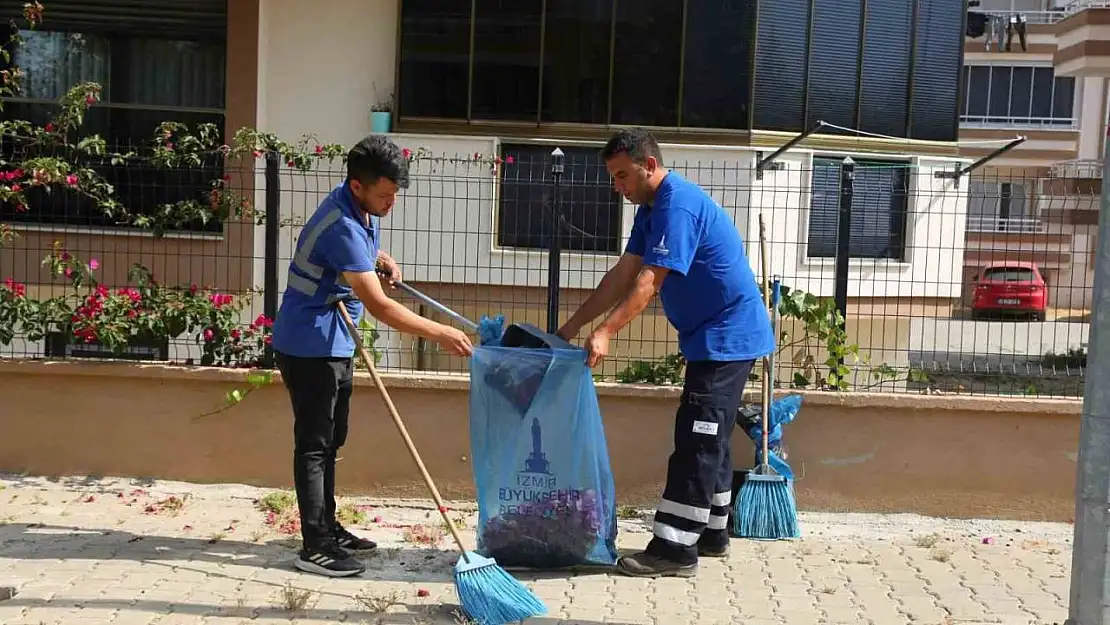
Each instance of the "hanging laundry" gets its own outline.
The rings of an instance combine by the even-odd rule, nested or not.
[[[1008,24],[1005,16],[999,15],[988,15],[987,28],[987,37],[985,49],[989,52],[991,51],[992,41],[997,41],[997,47],[998,51],[1003,51],[1004,38]]]
[[[1020,14],[1015,14],[1010,17],[1008,22],[1006,31],[1007,35],[1005,50],[1010,53],[1012,46],[1013,36],[1016,31],[1019,37],[1019,41],[1022,51],[1027,51],[1026,24],[1026,19],[1024,15]]]
[[[965,35],[969,38],[976,39],[983,36],[986,32],[986,28],[989,17],[987,14],[970,11],[967,14],[967,22],[965,31]]]

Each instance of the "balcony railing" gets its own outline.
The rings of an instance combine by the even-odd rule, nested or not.
[[[1050,167],[1050,177],[1057,178],[1101,178],[1103,173],[1103,161],[1099,159],[1075,159],[1056,163]]]
[[[1015,0],[1006,1],[984,0],[980,6],[971,8],[971,10],[991,15],[999,15],[1007,17],[1017,14],[1023,16],[1028,24],[1053,24],[1082,11],[1091,8],[1110,8],[1110,0],[1075,0],[1051,10],[1028,10],[1023,7],[1029,4]]]
[[[980,215],[968,217],[967,231],[981,233],[1038,233],[1043,231],[1043,225],[1040,219],[1035,217],[1029,218],[1006,218]]]
[[[1078,128],[1078,120],[1073,117],[1034,117],[986,115],[988,116],[960,115],[960,126],[964,128],[1037,128],[1066,130]]]

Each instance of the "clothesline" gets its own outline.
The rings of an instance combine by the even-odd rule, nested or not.
[[[905,141],[908,139],[902,137],[898,137],[863,131],[858,129],[841,126],[825,122],[826,127],[877,138]],[[956,141],[959,146],[969,145],[1004,145],[1020,137],[1016,136],[1015,137],[1006,139],[988,140]]]

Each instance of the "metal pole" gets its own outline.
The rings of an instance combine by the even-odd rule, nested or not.
[[[1110,122],[1108,122],[1103,168],[1091,321],[1089,336],[1088,366],[1086,370],[1076,480],[1076,502],[1069,609],[1069,617],[1064,625],[1110,625],[1110,574],[1108,549],[1110,529],[1110,390],[1106,382],[1110,377],[1110,266],[1110,197],[1107,184],[1110,179]]]
[[[559,325],[560,258],[561,254],[561,217],[560,184],[564,169],[564,152],[557,147],[551,152],[553,181],[551,204],[551,214],[548,256],[548,294],[547,333],[554,334],[558,331]]]
[[[269,319],[274,319],[277,314],[279,295],[278,263],[280,235],[280,187],[279,170],[280,166],[279,155],[275,152],[267,152],[265,159],[265,185],[264,258],[264,293],[263,297],[264,313]],[[274,364],[273,350],[267,342],[263,356],[263,368],[273,368]]]
[[[846,156],[842,163],[840,173],[837,240],[835,262],[835,281],[834,298],[835,304],[842,318],[840,325],[842,330],[846,330],[848,287],[850,252],[852,206],[854,195],[854,160]],[[838,366],[843,364],[843,358],[838,361]]]

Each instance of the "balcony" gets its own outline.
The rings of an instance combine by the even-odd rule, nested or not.
[[[1039,233],[1044,231],[1043,225],[1040,219],[1035,217],[1007,218],[992,216],[980,216],[968,216],[967,231],[971,233]]]

